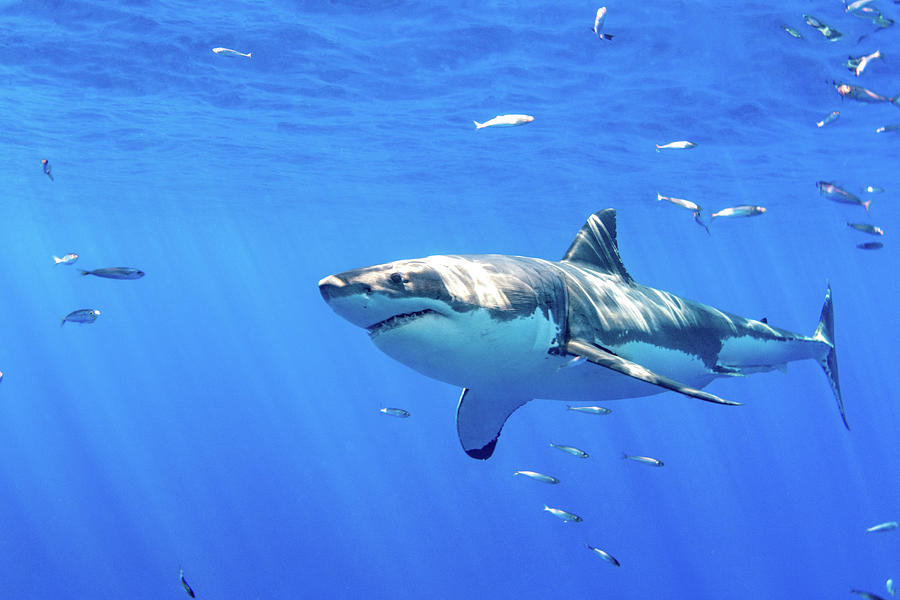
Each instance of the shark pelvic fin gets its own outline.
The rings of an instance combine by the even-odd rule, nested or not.
[[[589,342],[578,339],[573,339],[566,344],[566,351],[571,354],[582,356],[590,362],[613,370],[633,378],[677,392],[687,396],[714,403],[728,405],[740,405],[740,403],[726,400],[714,395],[688,386],[677,381],[656,373],[638,364],[618,356]]]
[[[459,438],[464,450],[470,457],[486,461],[492,455],[502,428],[509,416],[518,408],[528,402],[530,398],[517,398],[471,390],[464,387],[460,398],[457,410],[457,427]]]
[[[609,274],[618,276],[628,283],[634,283],[625,268],[618,251],[616,236],[616,211],[612,209],[606,209],[591,215],[578,233],[562,260],[564,261],[585,263],[593,268]]]

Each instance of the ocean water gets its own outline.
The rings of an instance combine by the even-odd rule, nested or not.
[[[200,598],[843,598],[855,587],[886,595],[884,579],[900,577],[900,533],[865,534],[868,526],[899,518],[898,265],[893,235],[900,231],[898,133],[875,134],[876,127],[900,122],[900,107],[840,99],[832,80],[861,85],[888,96],[900,93],[897,26],[883,30],[844,12],[841,2],[609,2],[605,42],[590,31],[598,4],[521,1],[432,3],[351,1],[198,3],[133,0],[116,2],[0,2],[0,237],[0,486],[0,596],[7,598],[179,598],[179,567]],[[315,283],[324,275],[390,260],[440,253],[501,253],[559,259],[589,213],[616,207],[621,255],[636,281],[805,334],[814,330],[828,280],[834,288],[837,346],[850,432],[841,423],[825,378],[813,361],[790,364],[789,370],[713,382],[708,390],[745,405],[715,406],[671,393],[608,403],[610,416],[574,415],[559,401],[533,401],[511,416],[490,461],[472,461],[460,448],[454,423],[459,389],[424,377],[385,356],[322,301]],[[656,192],[699,202],[706,212],[739,204],[763,204],[765,216],[715,221],[708,236],[683,209],[656,201]],[[868,216],[862,208],[828,202],[815,189],[817,180],[835,181],[857,194],[864,185],[880,186]],[[138,266],[148,274],[138,282],[79,277],[77,268]],[[847,221],[876,223],[886,231],[883,250],[866,252],[854,245],[874,239],[846,227]],[[475,131],[473,124],[507,112],[535,115],[527,126]],[[842,62],[878,49],[886,56],[857,79]],[[96,324],[59,326],[61,317],[80,307],[103,311]],[[833,43],[802,22],[805,11],[845,34]],[[517,468],[550,472],[563,482],[552,487],[512,476]],[[583,515],[584,523],[562,523],[541,510],[546,503]],[[662,470],[620,460],[622,451],[664,459]],[[654,145],[685,138],[699,144],[694,150],[656,153]],[[548,447],[550,441],[582,447],[592,455],[584,462]],[[623,564],[617,569],[586,551],[585,543],[606,549]],[[382,406],[403,406],[413,416],[401,421],[378,413]],[[214,55],[217,45],[253,53],[250,59]],[[54,266],[50,256],[79,252],[75,266]],[[878,0],[884,16],[900,20],[900,5]],[[834,109],[842,116],[821,129],[814,124]],[[786,35],[782,23],[803,31],[804,40]],[[41,172],[41,158],[50,160],[54,182]]]

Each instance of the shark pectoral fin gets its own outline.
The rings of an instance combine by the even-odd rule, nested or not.
[[[574,355],[583,356],[590,362],[610,369],[642,381],[692,397],[709,402],[728,405],[740,405],[740,403],[729,401],[716,396],[688,386],[652,371],[643,366],[625,359],[586,341],[577,339],[572,339],[566,345],[567,352]]]
[[[471,457],[485,461],[492,455],[503,425],[509,416],[518,408],[528,402],[530,398],[518,398],[476,391],[466,388],[462,391],[457,410],[457,426],[459,438],[465,452]]]

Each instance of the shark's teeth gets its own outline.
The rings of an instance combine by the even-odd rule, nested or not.
[[[425,309],[423,310],[396,315],[367,327],[371,336],[397,327],[430,313],[433,314],[439,314],[435,310]]]

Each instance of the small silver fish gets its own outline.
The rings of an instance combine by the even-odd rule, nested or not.
[[[870,61],[879,58],[883,58],[880,52],[880,50],[876,50],[874,53],[861,57],[855,69],[855,73],[858,78],[867,67]]]
[[[876,133],[882,133],[900,130],[900,124],[892,124],[890,125],[882,126],[876,129]]]
[[[53,256],[55,266],[56,265],[62,264],[67,265],[74,264],[80,256],[76,253],[69,253],[61,257]]]
[[[862,232],[871,234],[876,235],[883,236],[884,234],[883,230],[879,227],[868,224],[856,223],[848,223],[846,224],[850,227]]]
[[[641,456],[633,456],[623,452],[622,459],[626,459],[656,467],[660,467],[665,466],[663,462],[653,458]]]
[[[893,580],[889,578],[886,582],[885,587],[886,585],[886,589],[891,596],[894,597],[896,596],[896,592]]]
[[[217,55],[235,57],[242,57],[251,58],[252,53],[243,53],[233,50],[226,48],[220,47],[212,48],[212,52],[216,53]]]
[[[867,242],[865,243],[857,244],[857,248],[865,250],[877,250],[883,248],[883,243],[879,242]]]
[[[91,275],[104,278],[112,279],[125,280],[138,279],[143,277],[145,273],[139,269],[127,267],[111,267],[92,270],[80,270],[81,276]]]
[[[885,191],[884,188],[869,185],[863,188],[862,188],[864,192],[869,193],[881,193]]]
[[[100,311],[96,309],[80,309],[67,314],[62,320],[61,325],[63,325],[67,322],[82,323],[93,323],[100,315]]]
[[[556,508],[552,508],[546,505],[545,505],[543,510],[549,512],[555,516],[559,518],[565,522],[581,522],[584,520],[579,516],[561,509]]]
[[[586,543],[586,548],[607,562],[614,565],[614,566],[619,567],[620,565],[619,561],[611,555],[605,551],[599,548],[594,547]]]
[[[561,482],[557,478],[547,475],[532,471],[524,470],[519,470],[514,473],[514,475],[521,475],[540,482],[551,484],[558,484]]]
[[[702,208],[696,203],[688,200],[672,197],[668,197],[657,193],[657,201],[666,201],[689,210],[697,212],[701,212]]]
[[[801,32],[793,28],[786,25],[781,25],[781,28],[793,37],[799,39],[803,39],[804,37]]]
[[[401,418],[407,418],[411,415],[409,412],[403,409],[399,408],[392,408],[386,407],[380,409],[380,412],[387,415],[396,417]]]
[[[864,87],[834,82],[835,90],[843,97],[848,98],[867,103],[877,103],[884,102],[897,104],[900,99],[883,96]]]
[[[713,219],[719,217],[749,217],[761,215],[766,212],[766,208],[761,206],[740,205],[738,206],[723,209],[712,214],[709,218]]]
[[[841,112],[838,111],[833,111],[822,120],[816,123],[817,127],[821,128],[825,125],[832,122],[838,118]]]
[[[601,39],[611,40],[614,36],[602,33],[607,12],[607,7],[602,7],[597,10],[593,27],[593,32]]]
[[[584,458],[588,458],[589,454],[584,451],[574,447],[563,445],[558,445],[550,442],[550,446],[558,449],[565,452],[577,457]]]
[[[689,141],[674,141],[661,145],[656,144],[656,150],[658,151],[664,149],[692,149],[698,145],[694,143]]]
[[[480,129],[490,127],[508,127],[524,125],[533,121],[534,117],[530,115],[518,114],[509,114],[505,115],[498,115],[488,121],[481,123],[474,121],[476,129]]]
[[[567,406],[568,410],[582,413],[586,414],[603,415],[607,415],[613,412],[609,409],[604,407],[596,406],[579,406],[575,407],[571,406]]]
[[[182,585],[186,592],[191,598],[196,598],[195,593],[191,587],[185,579],[183,569],[180,569],[179,576],[180,582],[181,580]]]
[[[857,0],[845,6],[845,12],[850,13],[858,10],[875,0]]]
[[[867,528],[866,531],[867,533],[878,532],[884,532],[893,531],[897,529],[899,525],[897,521],[889,521]]]
[[[842,189],[830,182],[820,181],[815,184],[822,195],[828,199],[838,203],[863,206],[868,213],[871,200],[863,201],[853,194]]]
[[[833,42],[839,40],[842,36],[841,32],[825,24],[816,18],[810,15],[803,14],[802,16],[807,24],[816,29],[829,41]]]

